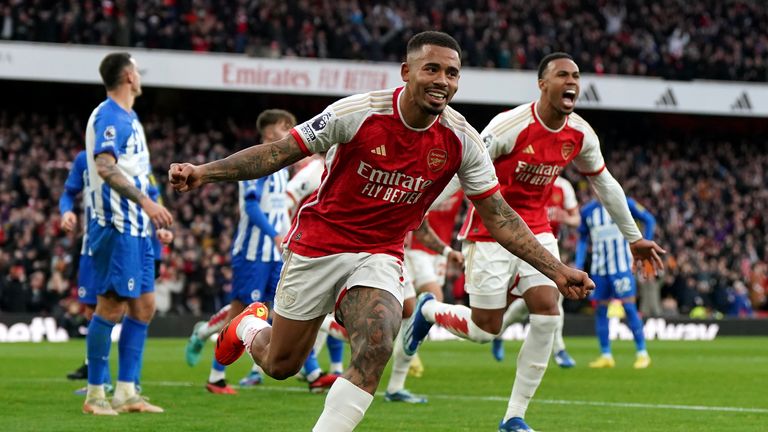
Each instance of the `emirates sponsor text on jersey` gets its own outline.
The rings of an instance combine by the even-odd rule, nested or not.
[[[402,203],[413,204],[417,202],[424,192],[433,182],[432,180],[425,180],[422,176],[416,177],[397,171],[387,171],[378,169],[367,163],[361,160],[356,173],[368,181],[362,188],[362,194],[385,201],[393,203]]]
[[[519,182],[542,186],[546,185],[555,180],[565,167],[557,165],[538,164],[534,165],[523,161],[518,161],[517,167],[515,169],[515,180]]]

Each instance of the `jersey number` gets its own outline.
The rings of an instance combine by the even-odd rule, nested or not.
[[[631,289],[631,283],[630,278],[626,277],[613,281],[615,291],[617,295],[621,295],[630,291]]]

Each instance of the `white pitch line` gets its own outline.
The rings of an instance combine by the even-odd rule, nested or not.
[[[638,408],[668,410],[730,412],[764,414],[768,414],[768,408],[756,408],[690,405],[637,403],[629,402],[613,402],[568,400],[534,399],[531,402],[555,405],[590,406],[603,407],[630,408],[634,409]],[[433,399],[478,401],[501,402],[507,402],[509,398],[498,396],[483,396],[428,394],[427,397]],[[239,390],[269,391],[299,393],[309,392],[307,387],[286,386],[288,387],[259,386]],[[202,384],[182,381],[146,381],[142,383],[150,386],[171,387],[183,387],[187,388],[199,386],[202,388]],[[30,379],[3,379],[4,382],[32,383],[30,382],[50,383],[54,382],[58,383],[73,382],[63,379],[48,378]],[[380,391],[376,396],[384,396]]]

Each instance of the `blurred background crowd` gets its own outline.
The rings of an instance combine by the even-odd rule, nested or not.
[[[642,0],[441,0],[426,2],[399,0],[368,1],[364,0],[103,0],[33,1],[11,0],[0,7],[0,39],[239,53],[262,57],[290,56],[385,61],[401,61],[405,44],[412,34],[425,30],[442,30],[454,36],[464,49],[463,60],[466,66],[509,69],[536,69],[540,59],[554,48],[573,54],[584,72],[665,77],[669,79],[698,79],[766,81],[768,54],[768,11],[763,0],[664,0],[649,2]]]
[[[535,70],[541,57],[556,49],[572,53],[583,71],[600,74],[648,75],[674,79],[697,78],[765,82],[768,51],[768,10],[762,1],[596,0],[499,1],[495,0],[439,0],[435,2],[319,0],[109,0],[29,1],[11,0],[0,5],[0,40],[14,40],[241,53],[252,56],[336,58],[400,62],[404,44],[413,33],[428,29],[444,30],[456,37],[464,49],[463,62],[468,66]],[[626,126],[604,121],[595,128],[603,141],[608,166],[629,193],[657,217],[657,241],[668,249],[667,270],[656,279],[662,303],[651,315],[742,316],[768,313],[768,251],[766,221],[768,155],[759,134],[731,134],[745,138],[719,138],[702,133],[663,139],[629,132]],[[87,112],[16,110],[0,109],[0,263],[0,311],[77,315],[76,278],[80,236],[61,232],[57,202],[75,154],[82,148]],[[198,193],[179,195],[165,190],[167,168],[172,161],[204,162],[260,142],[252,122],[235,121],[213,108],[200,108],[217,121],[210,123],[138,108],[151,150],[152,161],[167,207],[174,213],[175,242],[166,248],[157,285],[158,314],[209,314],[225,304],[231,278],[229,251],[237,217],[237,185],[208,185]],[[586,180],[568,170],[583,205],[590,197]],[[488,108],[466,108],[480,130],[491,117],[477,114]],[[573,229],[564,235],[563,254],[569,258],[576,242]]]
[[[657,217],[657,241],[668,249],[667,270],[659,277],[663,311],[655,313],[667,316],[690,313],[698,306],[724,315],[743,316],[768,309],[768,250],[765,215],[768,191],[765,187],[768,157],[757,140],[727,141],[700,139],[695,142],[655,141],[624,135],[622,126],[602,131],[608,165],[627,191]],[[59,227],[58,199],[75,154],[83,147],[82,137],[84,125],[75,114],[51,116],[0,112],[0,157],[4,161],[0,175],[0,275],[0,311],[64,313],[76,297],[76,274],[80,234],[64,234]],[[236,184],[207,185],[198,193],[176,194],[164,189],[164,202],[174,215],[175,243],[166,248],[157,285],[158,313],[207,314],[224,305],[231,280],[229,251],[238,213]],[[259,142],[255,130],[224,120],[222,128],[193,124],[180,118],[147,116],[143,121],[157,178],[165,189],[168,165],[173,161],[203,162],[225,156],[235,150]],[[587,181],[568,171],[583,205],[590,197]],[[563,248],[566,258],[574,250],[576,238],[574,230],[566,233]]]

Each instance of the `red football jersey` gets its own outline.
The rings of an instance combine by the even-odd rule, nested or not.
[[[421,129],[409,127],[401,117],[398,107],[402,87],[352,96],[332,104],[323,113],[293,129],[292,134],[306,154],[326,152],[326,173],[318,189],[301,208],[287,237],[287,247],[302,256],[315,257],[344,252],[387,253],[402,259],[404,238],[408,232],[418,227],[430,205],[456,173],[469,198],[479,199],[489,196],[499,188],[490,158],[478,134],[459,113],[449,107],[428,127]]]
[[[457,216],[464,198],[463,192],[460,190],[449,198],[430,210],[426,217],[431,227],[439,238],[445,243],[450,246]],[[411,249],[421,250],[434,255],[439,253],[423,246],[414,236],[411,243]]]
[[[558,237],[560,226],[560,222],[553,219],[553,213],[558,210],[570,210],[578,207],[578,203],[576,197],[573,187],[569,181],[562,177],[557,177],[554,182],[548,206],[548,216],[553,234]]]
[[[503,197],[527,224],[534,234],[552,232],[548,217],[547,209],[551,196],[554,180],[572,160],[583,175],[596,175],[606,168],[597,136],[587,122],[575,113],[568,115],[564,125],[558,130],[549,129],[541,122],[536,111],[536,103],[530,103],[497,115],[481,134],[493,160]],[[461,237],[474,241],[494,241],[476,213],[475,209],[471,208],[462,228]]]

